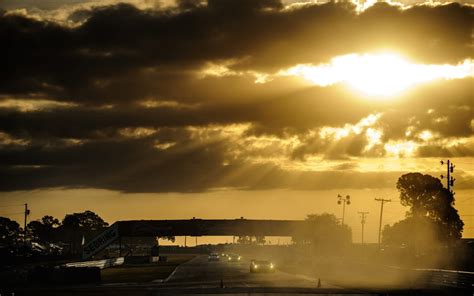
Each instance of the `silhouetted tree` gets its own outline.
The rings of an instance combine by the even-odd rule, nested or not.
[[[237,241],[237,243],[242,244],[250,244],[251,242],[251,237],[249,236],[238,236]]]
[[[56,218],[52,217],[54,216],[45,215],[45,216],[41,218],[41,220],[42,224],[51,228],[55,228],[61,225],[60,221]]]
[[[109,225],[102,218],[95,213],[91,211],[87,210],[86,212],[80,213],[69,214],[65,216],[59,229],[60,235],[60,240],[66,242],[70,243],[72,253],[77,253],[81,244],[83,236],[87,240],[98,234],[105,229]]]
[[[454,196],[450,191],[443,187],[440,180],[429,175],[425,175],[418,173],[410,173],[401,176],[398,180],[397,187],[400,193],[400,201],[402,205],[409,207],[405,219],[394,224],[385,226],[382,233],[383,243],[391,247],[397,247],[392,251],[404,249],[408,251],[403,259],[416,258],[416,262],[425,264],[430,262],[436,264],[441,263],[442,259],[447,258],[446,250],[445,246],[450,244],[461,238],[464,224],[460,218],[454,206]]]
[[[425,252],[437,247],[442,238],[443,232],[441,225],[428,217],[408,217],[396,223],[392,226],[386,225],[383,230],[383,242],[388,245],[403,246],[409,247],[411,249],[415,247],[417,252]]]
[[[266,243],[265,237],[263,236],[240,236],[237,238],[237,242],[240,244],[262,244],[262,245]]]
[[[175,236],[161,236],[157,238],[159,239],[168,240],[174,243],[175,241]]]
[[[36,220],[32,221],[27,224],[27,231],[28,235],[32,237],[33,240],[44,241],[49,241],[45,239],[45,235],[49,232],[46,228],[40,221]]]
[[[21,232],[21,228],[17,222],[5,217],[0,217],[0,244],[3,245],[10,246],[14,244],[15,244],[19,237]]]
[[[70,214],[66,215],[62,222],[62,226],[65,227],[75,228],[79,228],[84,231],[89,232],[100,230],[108,226],[108,223],[103,220],[100,216],[95,213],[88,210],[82,213],[78,213]]]
[[[28,233],[36,240],[43,242],[51,242],[56,239],[57,235],[58,228],[61,224],[58,219],[51,216],[46,215],[38,221],[32,221],[27,225]]]
[[[400,193],[400,201],[402,205],[411,207],[407,213],[407,217],[412,217],[416,218],[427,217],[438,224],[437,231],[442,231],[439,235],[441,240],[446,241],[456,240],[461,238],[464,224],[454,206],[454,195],[448,189],[444,188],[440,180],[429,175],[425,175],[418,173],[408,173],[398,178],[397,187]],[[420,221],[416,219],[412,219],[411,222]]]
[[[309,222],[304,228],[298,230],[297,234],[292,237],[292,241],[297,244],[308,244],[319,250],[324,251],[334,250],[347,245],[351,243],[351,229],[346,225],[341,225],[335,215],[326,213],[321,214],[309,214],[305,220]]]

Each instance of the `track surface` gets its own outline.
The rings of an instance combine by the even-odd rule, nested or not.
[[[333,286],[322,280],[318,288],[318,279],[300,275],[287,273],[277,270],[273,273],[249,273],[250,260],[243,258],[241,262],[229,262],[225,260],[217,262],[209,262],[206,256],[201,255],[178,266],[167,279],[159,279],[149,282],[134,283],[130,282],[71,286],[67,285],[61,286],[50,286],[18,287],[14,289],[0,290],[0,295],[8,295],[63,296],[67,295],[80,296],[133,296],[204,295],[300,295],[349,295],[353,296],[360,295],[437,295],[441,296],[464,295],[471,295],[471,293],[465,294],[466,290],[432,289],[419,290],[407,289],[387,289],[383,290],[373,289],[352,289]]]
[[[179,287],[207,288],[220,287],[222,281],[225,288],[242,287],[288,287],[311,288],[316,288],[318,283],[318,279],[304,276],[291,274],[277,270],[273,273],[249,273],[250,260],[243,258],[241,262],[215,261],[209,262],[206,256],[199,256],[179,266],[161,286],[170,287],[174,286]],[[322,288],[338,288],[321,281]]]
[[[199,256],[178,266],[166,280],[158,279],[154,281],[145,283],[114,283],[89,286],[45,287],[38,289],[27,288],[16,291],[3,291],[7,292],[15,292],[15,295],[58,296],[70,295],[99,296],[126,296],[134,295],[138,296],[187,295],[257,295],[370,295],[457,295],[452,293],[447,294],[442,291],[421,291],[417,292],[400,290],[379,292],[344,289],[321,281],[321,287],[318,287],[318,279],[284,272],[277,270],[273,273],[249,273],[250,260],[243,258],[241,262],[229,262],[224,260],[217,262],[209,262],[206,256]],[[4,295],[12,295],[7,293]]]

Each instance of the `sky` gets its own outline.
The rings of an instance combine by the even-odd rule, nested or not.
[[[50,0],[46,1],[4,0],[0,2],[1,71],[0,76],[0,214],[21,221],[22,204],[27,202],[32,210],[31,219],[38,219],[47,214],[62,218],[67,213],[93,210],[110,223],[117,220],[211,218],[302,219],[308,214],[328,212],[340,217],[343,210],[337,204],[337,195],[351,195],[353,202],[346,210],[346,222],[352,229],[355,243],[360,239],[359,211],[369,211],[366,240],[376,242],[380,204],[374,198],[391,198],[384,212],[384,225],[403,219],[407,209],[401,206],[395,186],[398,177],[409,172],[420,172],[438,177],[447,170],[439,161],[450,159],[455,165],[456,205],[465,223],[464,237],[474,237],[474,130],[472,1],[450,3],[445,1],[349,2],[254,0],[162,1],[140,0],[122,1]]]

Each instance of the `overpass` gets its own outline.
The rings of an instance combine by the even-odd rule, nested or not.
[[[311,225],[312,222],[297,220],[271,220],[229,219],[214,220],[198,219],[193,219],[187,220],[143,220],[117,221],[97,236],[88,242],[83,248],[83,259],[86,259],[98,253],[114,242],[122,237],[147,237],[180,236],[291,236]]]

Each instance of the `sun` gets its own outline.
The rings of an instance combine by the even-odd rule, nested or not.
[[[468,59],[457,65],[436,65],[416,64],[401,56],[393,53],[380,53],[376,54],[352,54],[335,57],[327,64],[314,65],[306,64],[301,64],[279,73],[286,76],[290,75],[294,76],[298,76],[321,86],[326,86],[339,83],[343,83],[349,86],[353,89],[361,92],[369,96],[381,98],[381,97],[394,96],[411,87],[418,84],[439,79],[458,79],[473,76],[473,65],[472,60]]]
[[[338,66],[344,81],[350,86],[368,95],[375,96],[385,96],[394,95],[406,89],[416,83],[418,79],[415,73],[413,73],[414,67],[409,62],[398,56],[391,54],[381,54],[377,55],[353,56],[346,56],[335,62]]]

